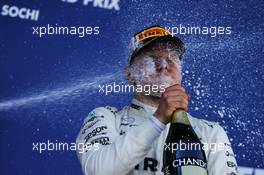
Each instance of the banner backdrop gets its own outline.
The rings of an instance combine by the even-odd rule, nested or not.
[[[124,1],[118,0],[64,0],[42,1],[33,0],[21,1],[17,0],[9,1],[1,0],[0,5],[0,114],[0,160],[1,174],[7,175],[44,174],[56,175],[61,174],[83,174],[73,146],[84,119],[93,108],[108,105],[119,108],[130,103],[132,97],[130,92],[115,93],[115,89],[109,89],[109,85],[115,83],[117,88],[126,83],[123,73],[128,59],[127,47],[131,37],[137,32],[148,26],[155,25],[166,27],[168,31],[182,39],[186,45],[186,50],[183,63],[183,85],[188,91],[191,96],[191,101],[189,111],[193,116],[219,122],[227,132],[236,155],[241,175],[251,174],[264,175],[264,138],[263,134],[264,92],[263,30],[264,2],[255,0],[241,1],[215,1],[203,0],[199,1],[139,0]]]

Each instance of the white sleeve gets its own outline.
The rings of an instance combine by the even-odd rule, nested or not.
[[[231,147],[231,144],[226,133],[222,127],[218,125],[213,126],[216,127],[212,133],[212,137],[211,144],[214,143],[214,149],[211,149],[209,153],[208,160],[208,171],[209,175],[236,175],[238,174],[237,169],[237,163],[235,157],[235,156]]]
[[[134,127],[127,131],[125,135],[120,135],[116,129],[115,116],[112,112],[105,108],[97,108],[91,112],[85,121],[81,131],[78,136],[76,141],[77,145],[89,145],[93,144],[93,149],[91,149],[84,151],[80,149],[77,151],[78,157],[81,163],[83,171],[85,175],[103,175],[107,174],[111,175],[126,174],[145,158],[151,147],[151,143],[161,134],[155,127],[153,123],[149,119],[140,125]]]

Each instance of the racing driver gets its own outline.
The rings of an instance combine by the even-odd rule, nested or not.
[[[159,91],[152,92],[148,95],[138,92],[133,92],[133,98],[130,106],[125,106],[120,112],[115,108],[110,106],[94,108],[85,119],[81,130],[77,138],[76,143],[86,145],[97,145],[95,149],[88,149],[84,151],[78,150],[77,153],[84,175],[145,175],[164,174],[163,167],[163,153],[165,140],[170,126],[172,115],[175,110],[180,109],[187,111],[188,105],[189,97],[185,89],[181,85],[181,64],[182,58],[185,48],[183,42],[175,36],[172,36],[168,31],[161,27],[157,26],[152,26],[134,35],[129,45],[129,59],[127,67],[125,69],[125,75],[130,85],[158,85]],[[214,150],[212,148],[205,150],[207,165],[207,171],[209,175],[237,175],[237,169],[236,161],[228,138],[223,128],[216,123],[193,117],[187,113],[188,118],[196,134],[203,143],[211,144],[214,143],[218,144],[223,143],[221,149]]]

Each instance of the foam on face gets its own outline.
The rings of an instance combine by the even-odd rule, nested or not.
[[[166,50],[169,53],[166,59],[164,58],[159,59],[155,59],[151,56],[146,53],[146,54],[141,53],[140,57],[135,64],[131,64],[130,71],[133,77],[135,84],[146,85],[157,85],[160,87],[166,88],[175,84],[177,84],[181,83],[181,78],[180,76],[178,80],[167,75],[161,74],[157,69],[155,61],[159,61],[159,67],[163,68],[168,64],[168,60],[176,65],[179,71],[181,71],[181,66],[178,54],[171,47],[167,45]],[[151,95],[156,96],[161,96],[161,93],[155,93],[153,91]],[[164,50],[164,46],[163,45],[160,49]]]

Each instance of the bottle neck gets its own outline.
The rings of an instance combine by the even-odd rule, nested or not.
[[[175,123],[179,123],[187,125],[191,125],[189,120],[187,116],[187,114],[184,110],[178,109],[180,110],[176,110],[173,114],[171,123],[173,124]]]

